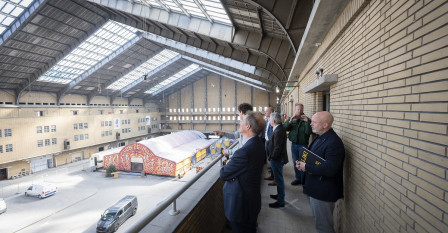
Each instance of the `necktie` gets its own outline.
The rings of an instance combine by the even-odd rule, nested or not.
[[[272,125],[269,124],[268,126],[268,130],[267,134],[268,138],[270,138],[272,134],[273,129]]]

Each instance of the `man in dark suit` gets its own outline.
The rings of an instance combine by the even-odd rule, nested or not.
[[[311,125],[312,131],[318,135],[309,147],[311,151],[327,160],[319,165],[303,163],[297,160],[296,165],[298,170],[305,172],[305,176],[304,193],[309,196],[310,204],[315,220],[315,224],[316,228],[319,233],[334,233],[333,211],[335,203],[338,199],[343,198],[343,164],[345,156],[345,152],[343,142],[331,127],[333,120],[333,116],[328,112],[319,112],[313,115]]]
[[[277,184],[277,195],[270,195],[271,198],[276,200],[276,202],[268,204],[270,208],[277,208],[285,206],[285,189],[283,175],[283,167],[288,161],[286,142],[287,139],[285,130],[282,126],[282,119],[277,112],[270,113],[270,123],[273,128],[273,132],[268,142],[268,156],[273,174],[275,183]]]
[[[220,178],[225,181],[223,189],[223,194],[225,215],[232,225],[232,231],[236,233],[241,232],[256,232],[257,218],[261,208],[261,195],[260,190],[262,169],[264,164],[264,155],[265,153],[264,144],[257,135],[264,130],[265,122],[261,113],[251,112],[247,112],[240,123],[239,131],[243,137],[242,147],[235,152],[228,163],[220,170]]]

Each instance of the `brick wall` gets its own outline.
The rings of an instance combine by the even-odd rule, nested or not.
[[[330,92],[331,112],[335,116],[334,129],[344,141],[346,151],[345,176],[345,198],[337,207],[338,232],[448,232],[448,161],[447,157],[448,127],[448,1],[411,0],[407,1],[375,0],[369,1],[353,0],[349,4],[301,75],[299,97],[295,102],[305,103],[305,113],[313,113],[322,109],[319,98],[319,93],[304,93],[303,89],[316,80],[315,70],[319,67],[324,67],[324,74],[338,74],[338,82],[332,86]]]

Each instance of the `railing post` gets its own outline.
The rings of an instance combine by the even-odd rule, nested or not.
[[[172,210],[169,211],[169,214],[173,216],[177,215],[177,213],[178,215],[180,211],[176,209],[176,199],[175,199],[172,204],[173,207]]]

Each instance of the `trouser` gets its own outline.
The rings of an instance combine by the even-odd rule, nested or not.
[[[335,203],[333,202],[327,202],[323,201],[310,197],[309,198],[310,205],[315,221],[315,226],[318,233],[335,233],[333,226],[334,226],[333,213],[335,207]]]
[[[257,229],[257,225],[255,221],[255,223],[243,222],[231,222],[232,230],[233,233],[256,233]]]
[[[296,166],[296,161],[299,160],[299,155],[300,151],[303,146],[304,145],[294,144],[296,143],[291,143],[291,144],[292,164],[294,168],[295,176],[295,180],[297,180],[301,182],[303,185],[304,177],[304,172],[299,171]]]
[[[283,175],[283,168],[284,164],[283,160],[279,161],[277,161],[271,160],[270,162],[273,174],[274,174],[274,180],[277,186],[277,202],[281,204],[285,204],[285,189]]]

